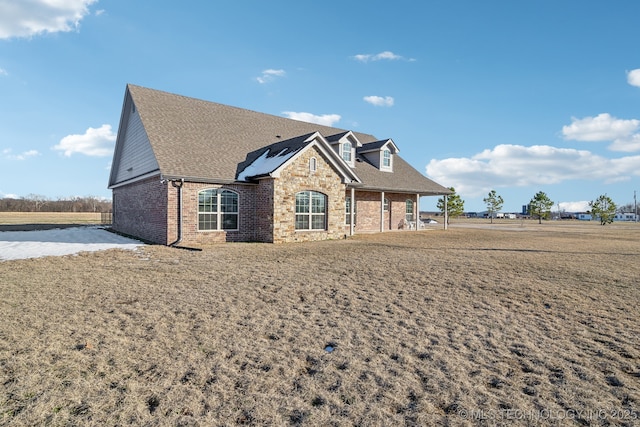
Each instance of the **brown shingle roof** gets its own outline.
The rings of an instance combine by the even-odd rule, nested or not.
[[[162,174],[166,177],[184,178],[194,180],[230,182],[235,180],[239,164],[247,161],[247,154],[282,140],[286,140],[319,131],[324,137],[347,131],[341,129],[304,122],[169,93],[128,84],[127,89],[131,96],[145,129]],[[382,172],[366,161],[356,162],[355,172],[364,184],[358,188],[366,189],[427,194],[448,194],[449,190],[424,176],[396,155],[394,159],[394,173]],[[373,135],[354,132],[362,144],[378,141]]]

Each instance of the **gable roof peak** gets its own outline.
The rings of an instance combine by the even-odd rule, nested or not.
[[[394,154],[400,151],[391,138],[388,139],[380,140],[364,144],[356,151],[359,153],[366,153],[368,152],[379,151],[386,147],[390,149]]]
[[[328,142],[320,132],[316,131],[286,140],[277,142],[247,154],[245,161],[239,164],[237,170],[237,181],[250,181],[258,178],[270,176],[277,177],[281,169],[300,153],[309,147],[315,145],[327,157],[329,161],[341,175],[345,182],[362,182],[357,176],[330,147]]]
[[[355,145],[356,148],[363,145],[360,140],[353,131],[349,130],[337,134],[331,135],[326,137],[326,139],[330,144],[334,145],[340,143],[349,142]]]

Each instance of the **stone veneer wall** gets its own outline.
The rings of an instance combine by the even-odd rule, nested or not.
[[[155,243],[168,244],[167,237],[167,189],[166,184],[162,184],[159,177],[153,177],[125,186],[113,189],[113,220],[112,227],[115,231]]]
[[[287,166],[273,182],[274,189],[273,206],[273,243],[301,241],[309,241],[344,238],[345,234],[344,222],[345,218],[345,186],[339,176],[324,156],[315,146],[301,154],[293,164]],[[295,230],[295,194],[301,191],[316,191],[327,195],[327,207],[326,214],[327,230],[319,231],[307,231]],[[317,161],[317,168],[315,172],[310,172],[309,161],[314,156]]]

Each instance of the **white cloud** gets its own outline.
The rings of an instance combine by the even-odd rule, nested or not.
[[[284,70],[280,69],[267,69],[263,71],[261,76],[257,77],[256,80],[261,84],[263,84],[272,81],[277,77],[284,77],[286,73]]]
[[[304,112],[283,112],[282,114],[291,119],[307,122],[313,123],[326,126],[332,126],[340,120],[342,116],[335,114],[315,115],[310,113]]]
[[[640,134],[636,132],[640,131],[640,120],[634,119],[625,120],[616,118],[607,113],[602,113],[595,117],[586,117],[582,119],[572,118],[572,124],[562,127],[562,134],[566,140],[589,141],[589,142],[600,141],[614,141],[608,148],[613,151],[631,152],[640,150]]]
[[[626,152],[635,152],[640,151],[640,133],[636,133],[628,137],[615,139],[612,144],[608,148],[613,151]]]
[[[8,72],[5,69],[1,68],[0,69],[0,76],[8,76]]]
[[[638,87],[640,87],[640,69],[635,69],[628,72],[627,73],[627,81],[630,85]]]
[[[473,197],[482,195],[495,188],[504,187],[557,184],[569,180],[596,180],[608,183],[627,180],[633,175],[640,176],[639,162],[640,156],[633,156],[611,159],[596,155],[588,151],[554,147],[545,145],[527,146],[505,144],[496,146],[492,149],[487,149],[469,158],[451,158],[440,160],[431,160],[426,167],[426,174],[436,181],[456,188],[457,192]]]
[[[632,134],[640,128],[640,120],[633,119],[629,120],[618,119],[607,113],[602,113],[595,117],[586,117],[582,119],[572,118],[572,125],[563,126],[562,132],[566,140],[591,141],[607,141],[627,137]]]
[[[394,105],[394,98],[390,96],[383,97],[377,96],[366,96],[363,98],[365,102],[369,103],[375,106],[389,106],[389,107]]]
[[[397,55],[390,51],[386,51],[376,54],[358,54],[353,56],[353,59],[362,62],[376,61],[385,60],[398,60],[405,59],[403,56]],[[408,60],[413,62],[413,59]]]
[[[28,150],[18,155],[17,158],[20,160],[22,160],[39,155],[40,153],[36,150]]]
[[[561,211],[568,212],[584,212],[590,210],[589,201],[576,201],[572,202],[558,202]]]
[[[15,199],[19,199],[19,196],[15,194],[9,193],[3,193],[1,190],[0,193],[0,198]]]
[[[113,151],[113,147],[117,136],[114,134],[110,125],[104,124],[98,129],[89,127],[85,133],[81,135],[75,134],[69,135],[61,139],[60,143],[52,149],[63,151],[65,156],[69,157],[74,153],[78,153],[90,156],[100,157],[112,155]]]
[[[33,157],[40,155],[40,153],[36,150],[28,150],[23,152],[19,154],[11,154],[12,150],[10,149],[3,149],[2,153],[6,159],[11,160],[19,160],[21,161]]]
[[[15,37],[28,37],[47,32],[51,33],[72,31],[78,27],[80,22],[89,12],[88,7],[98,0],[0,0],[0,40]]]

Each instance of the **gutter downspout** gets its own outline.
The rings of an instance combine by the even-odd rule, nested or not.
[[[173,187],[178,189],[177,205],[178,227],[178,233],[177,240],[170,244],[169,246],[175,246],[182,242],[183,236],[182,203],[182,190],[184,183],[184,179],[182,178],[178,181],[172,180],[171,182]]]
[[[350,231],[349,235],[352,236],[355,234],[355,228],[354,224],[355,214],[355,208],[356,204],[355,197],[355,190],[352,186],[350,195],[351,199],[350,220]]]
[[[380,218],[380,232],[384,232],[384,203],[385,193],[383,190],[381,193],[381,199]]]

